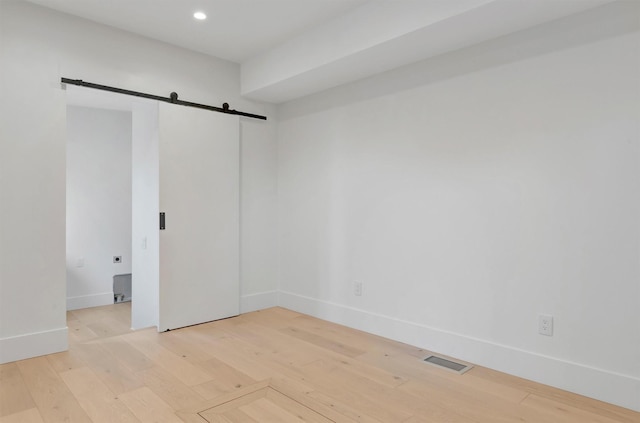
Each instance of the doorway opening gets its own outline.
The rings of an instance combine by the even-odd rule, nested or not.
[[[157,226],[151,222],[158,211],[158,174],[157,141],[157,103],[83,88],[66,86],[67,108],[67,241],[66,249],[68,326],[72,335],[77,332],[84,338],[94,335],[98,337],[114,332],[158,325],[158,263],[159,259]],[[104,317],[100,323],[82,320],[83,314]],[[82,313],[83,309],[102,306],[101,313]]]
[[[123,279],[132,274],[132,166],[131,157],[132,145],[131,112],[90,107],[67,105],[66,247],[67,267],[67,308],[71,310],[125,301],[124,291],[131,287]]]

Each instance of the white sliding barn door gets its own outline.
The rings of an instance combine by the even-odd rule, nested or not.
[[[160,230],[160,254],[159,331],[163,331],[233,316],[239,313],[239,118],[235,116],[165,103],[159,103],[159,127],[160,211],[165,213],[166,230]]]

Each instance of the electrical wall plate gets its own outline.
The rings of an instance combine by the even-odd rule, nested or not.
[[[538,328],[539,334],[547,336],[553,336],[553,316],[549,315],[540,314],[538,317]]]

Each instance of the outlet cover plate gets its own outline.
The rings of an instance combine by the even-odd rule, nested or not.
[[[540,314],[538,317],[538,326],[539,334],[547,336],[553,336],[553,316],[549,315]]]

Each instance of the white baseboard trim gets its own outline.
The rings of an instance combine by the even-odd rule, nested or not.
[[[0,364],[26,359],[38,356],[60,352],[68,350],[68,329],[65,327],[57,329],[5,338],[0,339]]]
[[[68,297],[66,302],[67,306],[67,310],[74,310],[92,307],[102,306],[109,305],[114,303],[114,296],[113,292],[107,292],[103,293],[83,296]]]
[[[415,346],[428,350],[544,384],[637,411],[640,411],[640,379],[559,359],[516,348],[441,330],[416,323],[402,320],[343,305],[320,300],[287,292],[279,291],[278,304],[282,307]]]
[[[269,292],[264,292],[246,295],[241,297],[240,309],[241,313],[246,313],[278,306],[278,291],[267,291]]]

